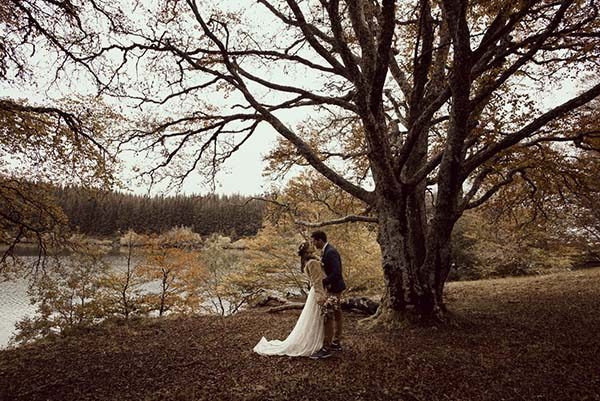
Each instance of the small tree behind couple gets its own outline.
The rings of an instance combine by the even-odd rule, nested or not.
[[[312,359],[322,359],[331,356],[333,351],[341,351],[342,317],[340,302],[341,294],[346,288],[342,273],[342,265],[341,258],[337,250],[327,242],[327,235],[322,231],[316,231],[311,234],[312,243],[306,242],[300,245],[298,253],[300,257],[302,270],[307,274],[311,287],[304,307],[293,329],[284,341],[276,340],[268,341],[264,336],[254,348],[255,352],[262,355],[308,356]],[[320,260],[316,255],[316,248],[322,252]]]

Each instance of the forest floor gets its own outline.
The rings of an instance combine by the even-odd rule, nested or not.
[[[356,324],[362,316],[346,313],[346,332],[343,351],[326,360],[313,361],[307,358],[265,357],[253,353],[252,348],[261,337],[284,339],[300,314],[297,310],[271,314],[259,309],[224,318],[209,316],[146,320],[128,325],[104,325],[62,338],[0,352],[0,400],[79,400],[411,400],[600,400],[600,268],[540,276],[450,283],[447,290],[448,305],[457,323],[444,328],[412,327],[392,332],[384,330],[367,330]]]

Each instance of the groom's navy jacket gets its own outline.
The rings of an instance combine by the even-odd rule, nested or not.
[[[342,274],[342,265],[341,258],[337,250],[331,245],[327,244],[325,248],[321,259],[326,276],[323,280],[323,285],[328,292],[335,293],[339,293],[346,289],[346,286]]]

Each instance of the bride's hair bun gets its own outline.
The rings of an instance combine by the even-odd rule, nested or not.
[[[310,247],[310,243],[306,241],[302,243],[301,243],[298,248],[298,256],[302,256],[303,255],[308,251]]]

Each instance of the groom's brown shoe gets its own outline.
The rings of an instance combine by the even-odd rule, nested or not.
[[[327,348],[323,347],[318,351],[314,353],[309,356],[310,359],[324,359],[330,357],[332,354]]]

